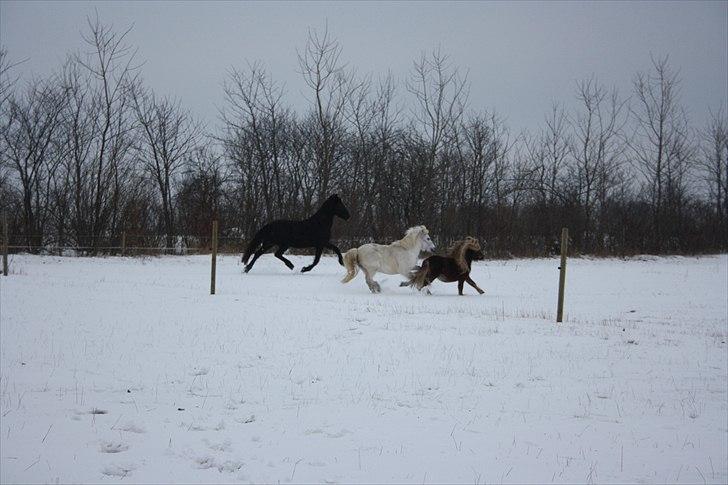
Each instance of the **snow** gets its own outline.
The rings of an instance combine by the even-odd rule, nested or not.
[[[471,276],[487,292],[480,297],[466,284],[464,297],[457,296],[457,285],[435,282],[432,297],[397,287],[401,277],[377,275],[384,292],[371,295],[361,274],[346,286],[339,282],[345,271],[329,256],[309,274],[291,272],[279,261],[266,254],[246,276],[235,255],[218,258],[217,296],[209,296],[209,256],[143,258],[77,258],[12,256],[10,276],[0,280],[0,482],[285,482],[496,483],[555,482],[728,482],[728,296],[728,256],[575,260],[568,263],[565,323],[554,324],[558,275],[556,259],[477,262]],[[298,270],[312,258],[290,256]]]

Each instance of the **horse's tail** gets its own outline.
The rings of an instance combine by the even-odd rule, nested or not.
[[[347,271],[346,276],[340,281],[343,283],[347,283],[355,277],[358,272],[358,248],[353,248],[348,251],[343,255],[344,265]]]
[[[247,247],[242,257],[242,263],[247,264],[250,257],[258,248],[261,244],[263,239],[263,228],[258,231],[255,235],[253,239]]]
[[[423,262],[421,267],[417,267],[410,273],[409,280],[402,285],[405,286],[416,287],[419,291],[425,286],[427,282],[427,278],[429,271],[429,262],[426,258]]]

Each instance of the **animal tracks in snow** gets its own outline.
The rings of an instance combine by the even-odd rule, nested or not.
[[[256,418],[254,414],[244,418],[235,418],[235,421],[241,424],[247,424],[255,422]]]
[[[208,446],[211,450],[221,452],[227,452],[231,451],[231,440],[226,440],[222,442],[216,443],[212,443],[207,440],[203,440]]]
[[[112,464],[103,468],[100,472],[104,475],[123,478],[129,476],[132,471],[136,470],[136,465],[130,464]]]
[[[346,429],[341,429],[340,431],[333,433],[327,432],[320,428],[315,428],[313,429],[309,429],[304,431],[304,435],[310,435],[321,434],[329,438],[340,438],[348,434],[351,434],[352,432]]]
[[[100,445],[100,452],[105,453],[118,453],[126,451],[129,449],[129,445],[119,442],[111,442],[103,441]]]
[[[145,433],[146,431],[144,427],[136,424],[132,422],[128,422],[128,423],[116,428],[122,431],[130,432],[140,434]]]
[[[209,368],[205,367],[195,367],[190,373],[190,375],[197,377],[198,376],[203,376],[208,374],[209,372]]]
[[[220,461],[212,456],[206,455],[194,459],[194,467],[201,469],[208,469],[215,468],[220,472],[232,473],[238,471],[243,466],[243,462],[231,460]]]

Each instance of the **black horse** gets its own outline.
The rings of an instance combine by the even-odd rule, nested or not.
[[[284,262],[289,269],[293,269],[294,265],[282,255],[288,248],[316,248],[315,259],[312,264],[303,268],[302,272],[308,272],[319,263],[323,248],[332,249],[337,255],[339,263],[343,265],[342,255],[338,247],[330,242],[331,230],[334,215],[348,221],[350,215],[347,209],[337,194],[328,198],[317,212],[307,219],[299,221],[283,220],[276,220],[262,227],[256,234],[243,255],[242,262],[246,265],[244,271],[249,272],[259,257],[274,246],[278,247],[274,256]],[[248,261],[254,252],[253,260],[248,263]]]

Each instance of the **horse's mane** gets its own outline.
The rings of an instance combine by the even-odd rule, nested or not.
[[[396,245],[404,248],[405,249],[412,249],[415,244],[417,239],[421,233],[428,234],[429,232],[424,225],[414,226],[407,229],[403,238],[392,243],[392,245]]]
[[[311,219],[332,213],[336,204],[340,199],[337,194],[335,194],[328,197],[319,207],[316,211],[310,218]]]
[[[468,266],[465,257],[466,251],[470,249],[477,251],[481,249],[479,241],[475,237],[468,236],[463,240],[457,241],[449,248],[449,256],[454,259],[463,272],[468,271]]]
[[[331,210],[335,204],[337,200],[339,200],[338,196],[336,194],[329,196],[321,205],[318,212],[325,210]]]

